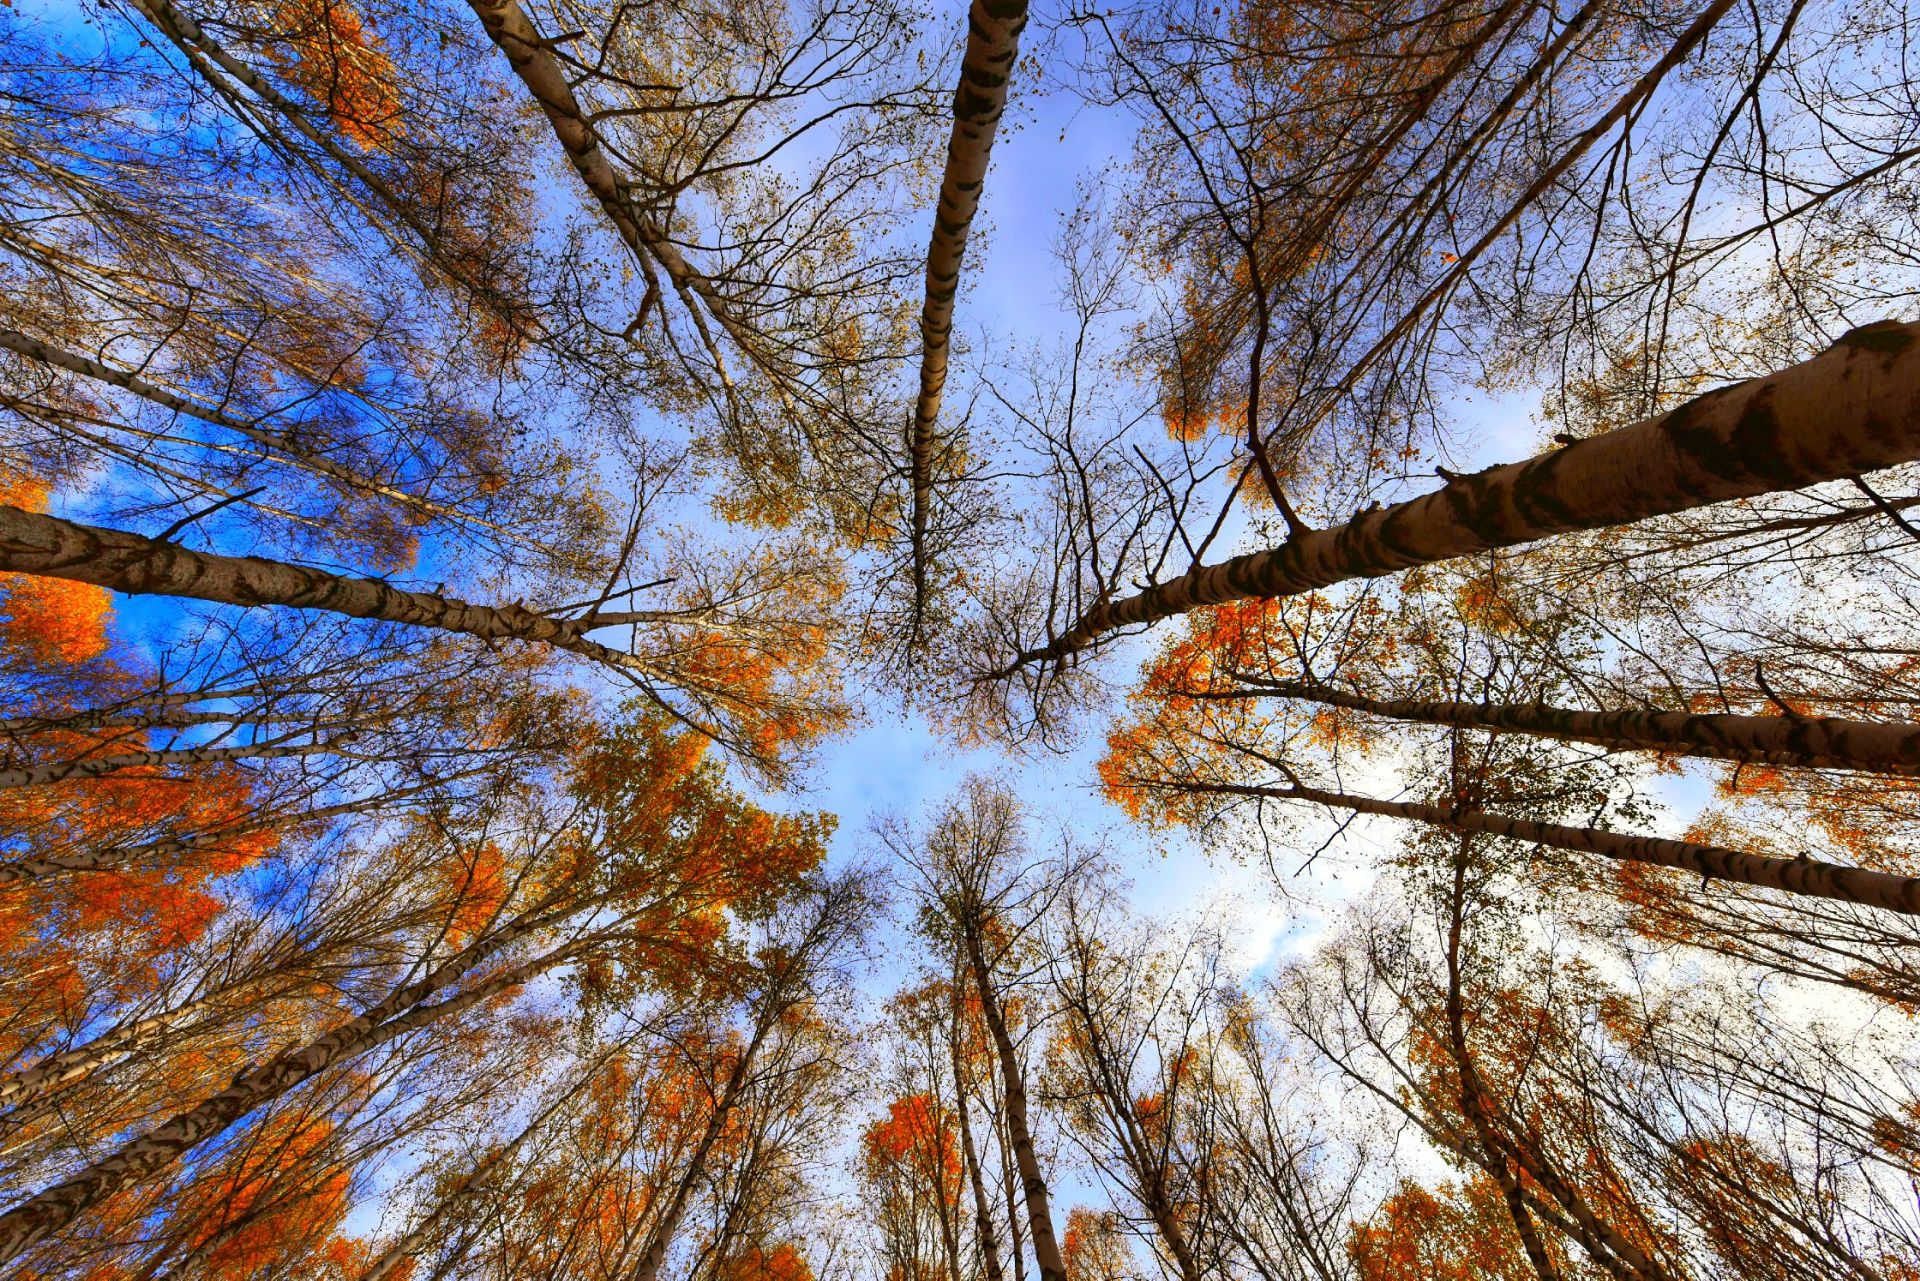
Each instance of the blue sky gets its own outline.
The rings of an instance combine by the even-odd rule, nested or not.
[[[968,773],[992,773],[1008,779],[1030,809],[1029,834],[1037,849],[1065,827],[1081,839],[1103,833],[1132,882],[1135,906],[1160,915],[1197,911],[1236,899],[1250,906],[1249,932],[1264,943],[1278,928],[1265,907],[1266,889],[1239,868],[1217,866],[1185,833],[1153,833],[1134,826],[1098,793],[1094,764],[1105,743],[1097,717],[1066,754],[1042,750],[1016,755],[990,747],[964,749],[938,736],[918,714],[899,712],[897,698],[886,691],[869,692],[870,719],[858,731],[826,745],[799,801],[840,815],[835,856],[848,859],[868,850],[871,819],[885,813],[921,819],[941,804]],[[1133,126],[1119,112],[1086,110],[1071,98],[1016,80],[1006,121],[996,140],[980,218],[970,239],[956,326],[965,336],[991,335],[997,352],[1066,338],[1071,318],[1059,300],[1057,265],[1050,247],[1062,220],[1078,203],[1080,185],[1131,160]],[[1115,677],[1129,672],[1149,648],[1137,642],[1103,659]]]
[[[1289,938],[1297,945],[1312,933],[1313,920],[1291,920],[1301,905],[1277,902],[1266,870],[1207,855],[1185,834],[1148,832],[1132,825],[1097,793],[1093,764],[1102,748],[1103,717],[1088,717],[1084,736],[1068,752],[1013,755],[990,748],[962,749],[938,736],[888,690],[862,692],[869,716],[857,730],[824,746],[796,796],[768,799],[777,805],[827,809],[840,817],[835,856],[850,860],[868,849],[870,821],[878,814],[924,817],[970,772],[994,772],[1008,779],[1031,807],[1035,842],[1064,827],[1084,836],[1102,832],[1134,883],[1135,904],[1146,913],[1174,914],[1227,905],[1242,915],[1240,956],[1248,965],[1273,961]],[[1132,157],[1135,123],[1121,110],[1090,108],[1029,73],[1015,79],[1009,112],[996,143],[982,210],[969,250],[957,324],[965,337],[991,336],[996,354],[1064,339],[1070,317],[1059,301],[1059,271],[1050,247],[1064,216],[1077,205],[1083,185],[1124,171]],[[1457,404],[1454,420],[1464,426],[1460,460],[1468,467],[1525,456],[1537,448],[1534,397],[1518,395]],[[180,619],[178,604],[155,598],[119,597],[115,604],[123,636],[156,639]],[[50,21],[67,37],[89,43],[99,38],[72,0],[28,0],[14,13]],[[1317,897],[1341,899],[1363,887],[1364,864],[1323,857],[1306,887]],[[1124,682],[1156,638],[1121,645],[1101,660],[1110,679]],[[1661,784],[1674,799],[1697,800],[1699,786],[1684,780]],[[964,9],[946,2],[935,22],[951,20],[956,38]],[[931,207],[903,235],[924,244]],[[1029,53],[1044,38],[1042,14],[1028,32]],[[955,382],[963,387],[968,371],[963,357]],[[1315,823],[1301,829],[1317,845]],[[936,30],[929,45],[943,44]]]
[[[900,712],[897,696],[885,689],[860,690],[869,715],[857,730],[824,746],[797,794],[768,800],[783,806],[826,809],[840,816],[834,854],[845,861],[870,851],[870,822],[879,814],[924,818],[969,772],[997,773],[1011,782],[1030,807],[1035,844],[1065,827],[1083,838],[1102,833],[1131,880],[1136,908],[1158,916],[1224,908],[1237,915],[1238,958],[1249,967],[1272,963],[1310,938],[1318,921],[1297,902],[1282,901],[1265,869],[1205,853],[1187,834],[1150,832],[1132,825],[1097,793],[1093,766],[1102,748],[1103,717],[1087,717],[1085,734],[1065,753],[1012,754],[991,748],[963,749],[936,735],[919,715]],[[957,326],[968,337],[990,336],[997,354],[1065,338],[1069,317],[1059,300],[1059,272],[1050,247],[1064,216],[1077,205],[1083,185],[1123,171],[1133,156],[1134,123],[1120,110],[1091,108],[1028,74],[1015,80],[1009,114],[997,140],[981,216],[970,244]],[[1457,465],[1469,468],[1525,456],[1537,449],[1536,397],[1512,394],[1455,404],[1453,418],[1461,427]],[[1300,886],[1315,900],[1337,902],[1365,889],[1364,844],[1393,834],[1390,825],[1354,828],[1354,857],[1324,856]],[[180,618],[178,605],[154,598],[117,598],[121,634],[156,639]],[[15,13],[49,20],[76,39],[98,39],[71,0],[29,0]],[[1156,638],[1121,645],[1101,660],[1110,679],[1124,682]],[[1658,780],[1657,790],[1685,814],[1703,797],[1704,786],[1693,778]],[[924,244],[931,207],[903,235]],[[1303,839],[1317,845],[1325,823],[1302,822]],[[946,3],[942,19],[961,23],[962,6]],[[1030,52],[1045,18],[1028,31]],[[964,358],[955,381],[965,386]]]
[[[1342,903],[1365,895],[1373,881],[1372,860],[1401,835],[1401,824],[1362,818],[1302,876],[1283,860],[1280,871],[1291,879],[1281,892],[1256,854],[1242,862],[1227,851],[1206,851],[1185,831],[1155,832],[1133,825],[1098,793],[1094,765],[1104,746],[1104,716],[1090,716],[1080,739],[1065,754],[964,750],[940,738],[917,716],[899,713],[891,694],[873,691],[868,722],[856,732],[826,745],[798,803],[830,810],[841,816],[835,856],[847,859],[870,849],[869,824],[879,813],[925,818],[969,772],[995,773],[1009,780],[1029,807],[1029,836],[1037,847],[1064,828],[1082,839],[1100,833],[1130,880],[1135,911],[1170,920],[1205,911],[1217,914],[1227,926],[1235,958],[1254,975],[1308,949]],[[1064,215],[1076,207],[1083,184],[1122,171],[1132,158],[1134,124],[1120,111],[1091,109],[1030,79],[1015,81],[1007,121],[996,142],[975,240],[970,241],[956,325],[963,334],[991,334],[1001,355],[1018,345],[1062,340],[1071,318],[1059,301],[1057,265],[1049,248]],[[1452,403],[1454,466],[1464,471],[1528,456],[1541,448],[1537,393],[1465,396]],[[1662,826],[1675,834],[1708,798],[1709,786],[1701,771],[1649,777],[1648,790],[1670,807]],[[1156,634],[1123,644],[1100,660],[1110,681],[1125,682],[1160,637]],[[1303,858],[1332,831],[1330,820],[1301,812],[1295,817]],[[1392,795],[1400,786],[1389,768],[1361,781],[1379,795]]]
[[[1308,947],[1334,906],[1367,893],[1369,854],[1398,835],[1395,826],[1377,821],[1356,823],[1341,846],[1321,857],[1309,873],[1278,891],[1265,865],[1205,851],[1185,832],[1151,832],[1131,824],[1097,792],[1094,764],[1103,747],[1102,716],[1088,716],[1085,733],[1067,752],[1015,755],[989,747],[964,749],[939,736],[916,714],[901,712],[891,691],[866,690],[867,719],[855,731],[822,747],[798,794],[777,799],[782,806],[825,809],[840,816],[834,857],[845,862],[873,853],[870,825],[877,815],[898,815],[921,823],[969,773],[995,773],[1007,779],[1030,807],[1029,836],[1040,850],[1066,830],[1083,843],[1102,837],[1131,883],[1135,909],[1168,922],[1202,912],[1214,913],[1228,929],[1233,961],[1255,974]],[[1059,301],[1056,266],[1049,247],[1064,215],[1076,206],[1081,184],[1124,166],[1131,158],[1133,126],[1120,112],[1084,109],[1071,98],[1016,81],[1009,125],[998,140],[986,190],[983,221],[969,252],[957,327],[966,335],[991,334],[999,350],[1061,338],[1068,318]],[[1467,469],[1534,453],[1538,434],[1531,397],[1509,396],[1456,405],[1454,419],[1467,426],[1457,463]],[[179,619],[178,605],[152,598],[119,598],[115,603],[122,635],[154,638]],[[1122,683],[1154,643],[1151,638],[1118,646],[1102,659],[1110,678]],[[875,975],[871,993],[877,1002],[911,967],[911,952],[895,948]],[[1656,789],[1686,814],[1705,792],[1697,779],[1660,779]],[[1300,815],[1298,828],[1305,851],[1318,844],[1331,825],[1317,816]],[[33,9],[70,25],[78,10],[64,0],[45,0]],[[1095,1198],[1084,1181],[1070,1175],[1061,1182],[1065,1205]],[[356,1230],[380,1212],[376,1201],[356,1214]],[[1381,795],[1396,790],[1389,774],[1369,781]],[[945,9],[957,23],[962,6],[945,0]],[[931,208],[913,234],[923,243]],[[1295,862],[1282,856],[1280,871],[1289,875]]]
[[[1324,921],[1301,901],[1277,895],[1267,870],[1204,851],[1186,832],[1148,832],[1098,795],[1094,765],[1104,745],[1103,718],[1089,717],[1082,737],[1065,754],[962,750],[936,736],[921,717],[897,712],[897,701],[885,691],[871,692],[869,720],[859,731],[826,745],[798,803],[840,814],[835,855],[847,859],[867,848],[871,816],[896,813],[919,819],[937,806],[969,772],[997,773],[1010,781],[1029,807],[1035,844],[1064,827],[1081,836],[1102,832],[1132,882],[1134,907],[1145,914],[1176,916],[1207,910],[1227,912],[1241,963],[1263,969],[1307,944]],[[1063,218],[1078,202],[1082,185],[1123,169],[1132,159],[1134,125],[1123,112],[1088,108],[1064,93],[1050,92],[1029,80],[1015,80],[1007,124],[997,138],[976,236],[970,241],[956,326],[965,335],[991,334],[997,351],[1065,338],[1071,318],[1058,299],[1058,267],[1049,248]],[[1526,456],[1537,450],[1536,396],[1513,395],[1458,404],[1460,459],[1469,468]],[[1367,883],[1365,849],[1393,837],[1392,825],[1362,822],[1353,828],[1346,849],[1328,852],[1306,877],[1287,888],[1329,905],[1363,892]],[[1100,660],[1110,680],[1124,681],[1158,638],[1153,636],[1120,646]],[[1330,826],[1311,818],[1300,825],[1309,851]]]

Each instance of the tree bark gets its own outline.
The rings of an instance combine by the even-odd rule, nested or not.
[[[1763,716],[1640,710],[1586,711],[1535,704],[1482,704],[1452,701],[1375,700],[1311,682],[1246,680],[1263,695],[1311,701],[1386,718],[1483,730],[1508,730],[1561,740],[1592,743],[1614,750],[1641,750],[1769,765],[1856,770],[1885,774],[1920,775],[1920,725],[1795,715]]]
[[[956,965],[950,986],[951,1010],[949,1049],[955,1084],[957,1122],[964,1160],[975,1204],[976,1230],[986,1281],[1004,1281],[996,1234],[978,1152],[973,1136],[969,1110],[967,1079],[961,1046],[964,1008],[960,967]]]
[[[928,252],[920,327],[923,346],[919,389],[914,409],[910,440],[911,532],[916,619],[924,607],[927,588],[926,540],[932,497],[935,436],[948,369],[952,319],[967,238],[978,207],[997,127],[1005,106],[1009,81],[1018,53],[1018,40],[1027,20],[1027,0],[972,0],[968,15],[968,35],[953,103],[954,118]]]
[[[540,108],[579,177],[640,265],[656,261],[684,299],[695,295],[744,353],[777,381],[784,383],[784,372],[762,349],[756,333],[740,319],[712,281],[687,260],[666,232],[641,213],[597,140],[563,67],[517,0],[469,0],[470,6]],[[690,305],[688,311],[715,361],[720,355],[699,312]]]
[[[264,714],[154,710],[150,712],[83,713],[68,717],[21,717],[0,719],[0,734],[20,742],[32,733],[63,732],[75,730],[105,730],[120,734],[149,729],[180,729],[210,725],[235,726],[254,726],[284,723],[283,719]]]
[[[1686,871],[1708,878],[1920,915],[1920,879],[1833,864],[1807,858],[1786,859],[1691,842],[1515,818],[1472,809],[1453,809],[1414,802],[1386,801],[1303,786],[1284,788],[1248,784],[1151,784],[1160,790],[1215,793],[1285,800],[1304,800],[1334,808],[1411,820],[1454,831],[1480,833],[1623,861],[1645,863]]]
[[[1001,1191],[1009,1217],[1009,1257],[1014,1281],[1027,1281],[1024,1241],[1020,1226],[1020,1193],[1015,1165],[1004,1119],[1004,1099],[989,1115],[990,1128],[998,1144],[1001,1163]]]
[[[405,590],[380,580],[354,577],[273,560],[197,552],[166,541],[65,520],[0,504],[0,570],[88,582],[130,595],[169,595],[245,607],[270,605],[324,610],[350,616],[431,628],[492,640],[512,639],[551,645],[613,666],[636,667],[633,657],[585,638],[596,617],[569,620],[545,617],[517,604],[498,606],[476,605],[435,593]]]
[[[0,1105],[13,1110],[88,1076],[120,1055],[131,1052],[150,1032],[169,1030],[174,1023],[214,1003],[214,996],[198,999],[110,1030],[81,1045],[45,1056],[33,1065],[0,1078]]]
[[[1452,479],[1427,495],[1356,516],[1347,524],[1302,534],[1277,547],[1203,566],[1129,597],[1096,606],[1043,646],[1022,652],[990,676],[1001,679],[1032,663],[1065,660],[1110,632],[1237,600],[1280,598],[1569,532],[1618,526],[1719,503],[1850,477],[1920,459],[1920,324],[1885,321],[1851,331],[1820,356],[1782,371],[1707,393],[1666,414],[1519,462]]]
[[[996,1047],[1002,1075],[1007,1129],[1024,1192],[1035,1259],[1042,1281],[1068,1281],[1064,1260],[1053,1225],[1048,1188],[1040,1169],[1028,1119],[1028,1103],[1018,1054],[1007,1029],[999,1003],[990,983],[990,975],[979,935],[979,919],[971,917],[963,923],[964,943],[982,1003],[983,1016]]]
[[[28,787],[75,779],[95,779],[133,768],[155,768],[173,765],[195,765],[237,760],[288,758],[323,754],[339,750],[344,744],[338,741],[322,743],[219,747],[201,747],[131,752],[0,771],[0,790]],[[151,781],[191,782],[185,779],[159,778]]]

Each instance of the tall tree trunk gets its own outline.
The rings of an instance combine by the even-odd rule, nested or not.
[[[171,1029],[171,1025],[228,994],[220,991],[109,1030],[83,1044],[45,1056],[31,1066],[0,1077],[0,1105],[14,1110],[58,1089],[83,1079],[125,1053],[129,1053],[151,1033]]]
[[[654,684],[692,691],[702,707],[724,701],[725,684],[691,669],[672,671],[671,660],[659,662],[590,640],[589,633],[600,629],[691,617],[692,611],[606,611],[565,618],[539,614],[516,602],[497,606],[475,605],[440,593],[405,590],[382,580],[349,576],[280,561],[197,552],[171,542],[65,520],[0,504],[0,570],[92,583],[129,595],[166,595],[245,607],[273,606],[314,609],[467,635],[485,640],[516,640],[547,645],[600,663],[648,689],[654,704],[693,730],[750,758],[764,749],[719,720],[666,701]]]
[[[1018,1052],[1008,1032],[983,951],[978,915],[971,915],[962,924],[965,945],[982,1005],[983,1016],[994,1041],[1002,1075],[1007,1130],[1025,1196],[1030,1233],[1041,1281],[1067,1281],[1065,1265],[1052,1221],[1048,1188],[1040,1170],[1028,1118],[1028,1102]]]
[[[1005,677],[1031,663],[1063,660],[1114,630],[1148,624],[1198,608],[1246,599],[1280,598],[1564,533],[1622,525],[1718,503],[1850,477],[1920,459],[1920,324],[1885,321],[1849,332],[1822,355],[1786,370],[1707,393],[1669,413],[1523,461],[1456,478],[1422,497],[1357,516],[1345,525],[1300,534],[1280,546],[1195,569],[1129,597],[1095,606],[1047,644],[1018,654],[994,676]]]
[[[1068,998],[1080,1018],[1086,1039],[1085,1057],[1111,1123],[1124,1160],[1131,1167],[1138,1194],[1163,1243],[1176,1265],[1181,1281],[1199,1281],[1199,1271],[1186,1235],[1176,1216],[1167,1189],[1167,1163],[1141,1125],[1119,1059],[1103,1035],[1092,1008],[1091,993],[1083,987],[1080,999]],[[1174,1122],[1170,1112],[1173,1102],[1170,1091],[1163,1095],[1163,1105],[1170,1110],[1165,1123],[1170,1136]]]
[[[1306,801],[1355,812],[1407,819],[1454,831],[1480,833],[1623,861],[1660,865],[1702,876],[1791,893],[1822,897],[1910,914],[1920,914],[1920,879],[1827,863],[1809,858],[1786,859],[1691,842],[1515,818],[1472,809],[1455,809],[1414,802],[1385,801],[1304,786],[1284,788],[1234,784],[1167,784],[1165,789]]]
[[[1508,730],[1562,740],[1592,743],[1614,750],[1643,750],[1762,764],[1857,770],[1886,774],[1920,775],[1920,725],[1792,715],[1764,716],[1641,710],[1585,711],[1534,704],[1484,704],[1454,701],[1372,699],[1314,683],[1241,679],[1261,694],[1311,701],[1380,717],[1481,730]]]
[[[964,1021],[964,1005],[961,967],[956,963],[950,987],[951,998],[949,1048],[955,1086],[957,1122],[965,1165],[975,1205],[976,1230],[986,1281],[1004,1281],[998,1243],[981,1165],[970,1122],[969,1093],[961,1044]]]
[[[671,1199],[651,1232],[632,1281],[655,1281],[705,1168],[707,1160],[732,1115],[765,1040],[789,1005],[783,997],[770,991],[767,1002],[756,1021],[754,1033],[730,1070],[706,1125],[675,1186]]]
[[[997,127],[1005,107],[1009,80],[1018,55],[1018,40],[1027,20],[1028,0],[972,0],[968,14],[968,35],[953,103],[953,122],[928,252],[920,327],[923,346],[919,389],[914,408],[909,445],[911,504],[911,535],[916,625],[925,606],[927,587],[927,536],[932,495],[936,430],[947,376],[953,314],[967,238],[978,208]]]
[[[75,779],[95,779],[134,768],[155,768],[173,765],[199,765],[225,761],[301,757],[336,752],[345,744],[343,739],[328,742],[284,745],[246,745],[227,747],[200,747],[138,751],[0,771],[0,790],[28,787]],[[186,780],[152,779],[156,782]]]
[[[572,88],[568,74],[517,0],[469,0],[470,6],[539,107],[584,185],[646,273],[657,262],[688,305],[687,310],[724,379],[726,366],[704,320],[692,301],[696,296],[738,347],[781,387],[787,386],[786,370],[764,348],[759,336],[737,315],[731,303],[708,278],[687,260],[671,238],[637,207],[625,183],[614,170]]]
[[[421,979],[394,989],[386,998],[324,1036],[240,1073],[228,1088],[124,1145],[69,1179],[26,1200],[0,1215],[0,1264],[9,1263],[104,1198],[179,1161],[190,1149],[224,1131],[234,1122],[333,1065],[463,1009],[569,959],[575,949],[563,948],[484,982],[466,992],[431,1006],[422,1003],[445,991],[467,973],[519,939],[587,909],[588,903],[570,909],[530,916],[463,950]]]
[[[167,595],[245,607],[276,606],[324,610],[349,616],[431,628],[493,640],[519,640],[550,645],[614,666],[635,668],[633,657],[585,638],[594,626],[612,626],[622,615],[596,615],[570,620],[545,617],[517,604],[498,606],[475,605],[441,594],[400,589],[380,580],[354,577],[268,559],[196,552],[171,542],[64,520],[0,504],[0,570],[92,583],[129,595]]]
[[[989,1117],[990,1127],[998,1144],[1001,1167],[1001,1189],[1009,1219],[1010,1259],[1014,1281],[1027,1281],[1025,1243],[1020,1225],[1020,1196],[1017,1173],[1005,1122],[1004,1099],[998,1099],[998,1105]],[[1000,1093],[1005,1093],[1002,1085]]]
[[[233,726],[255,726],[283,723],[284,719],[265,714],[155,710],[149,711],[89,712],[70,716],[0,718],[0,734],[18,741],[29,736],[30,732],[63,732],[77,730],[107,730],[119,735],[147,729],[180,729],[210,725]]]

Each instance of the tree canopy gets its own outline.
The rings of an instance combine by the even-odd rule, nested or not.
[[[0,17],[0,1270],[41,1281],[1666,1281],[1920,1278],[1920,203],[1920,17],[1895,0],[947,0],[430,0],[8,0]]]

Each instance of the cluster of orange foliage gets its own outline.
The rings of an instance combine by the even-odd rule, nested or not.
[[[314,1251],[348,1254],[356,1243],[333,1235],[347,1214],[350,1174],[345,1166],[326,1157],[334,1138],[334,1126],[327,1118],[296,1111],[271,1118],[251,1132],[190,1184],[172,1205],[171,1218],[194,1225],[184,1246],[198,1256],[203,1274],[221,1281],[239,1281],[256,1276],[281,1260]]]
[[[457,847],[448,853],[442,874],[447,880],[452,899],[445,929],[449,947],[460,947],[481,933],[497,919],[513,891],[504,854],[494,842],[483,842],[471,847]]]
[[[1511,634],[1522,630],[1523,621],[1512,592],[1501,582],[1496,569],[1486,568],[1472,574],[1459,584],[1455,592],[1455,606],[1461,619],[1472,626],[1488,633]]]
[[[595,843],[576,852],[614,889],[643,899],[671,886],[672,894],[659,896],[632,927],[632,960],[641,968],[694,984],[711,975],[711,947],[728,933],[728,916],[759,920],[776,909],[800,879],[820,865],[832,819],[818,814],[777,815],[755,806],[725,784],[722,765],[706,758],[707,740],[688,734],[674,734],[660,716],[641,716],[604,733],[574,760],[571,785],[574,794],[592,805],[601,822]]]
[[[734,1257],[722,1269],[724,1281],[813,1281],[813,1273],[805,1257],[789,1242],[780,1242],[768,1251],[751,1245]]]
[[[963,1169],[954,1118],[932,1095],[922,1092],[892,1100],[886,1117],[871,1124],[862,1136],[859,1171],[873,1195],[870,1203],[885,1247],[887,1281],[937,1281],[946,1275],[941,1242],[951,1240],[959,1215]]]
[[[104,999],[128,1002],[153,989],[161,960],[201,936],[225,908],[214,884],[262,859],[278,842],[273,832],[246,829],[258,812],[257,785],[242,769],[215,761],[183,767],[136,766],[103,775],[0,790],[0,824],[7,833],[5,861],[126,849],[127,863],[39,883],[33,894],[0,895],[0,968],[33,981],[0,984],[16,1014],[9,1027],[36,1029],[27,1043],[0,1037],[0,1048],[17,1055],[50,1029],[65,1027]],[[7,768],[105,757],[146,749],[151,735],[144,729],[64,729],[60,718],[123,698],[140,684],[130,666],[115,654],[108,628],[111,598],[103,589],[52,579],[0,574],[0,669],[8,687],[29,692],[37,715],[52,727],[14,731],[0,755]],[[17,479],[0,491],[0,500],[45,510],[46,488]],[[164,856],[141,856],[140,848],[164,839],[208,836]]]
[[[1216,773],[1234,755],[1226,743],[1260,737],[1272,720],[1272,712],[1259,701],[1209,698],[1233,688],[1232,672],[1269,672],[1275,664],[1276,628],[1289,604],[1275,601],[1248,600],[1197,611],[1185,620],[1182,631],[1146,664],[1142,679],[1128,700],[1136,716],[1109,733],[1108,750],[1097,766],[1105,794],[1135,818],[1168,824],[1189,820],[1196,813],[1193,800],[1179,793],[1141,786],[1143,782],[1159,779],[1203,779]]]
[[[69,580],[0,573],[0,620],[10,664],[79,667],[98,657],[106,647],[106,622],[111,610],[111,594],[104,588]],[[46,513],[49,497],[48,486],[32,478],[0,471],[0,503],[37,513]]]
[[[698,715],[748,759],[766,768],[845,726],[850,718],[833,669],[833,608],[845,589],[837,575],[820,569],[830,559],[804,550],[764,551],[735,567],[725,582],[693,584],[675,593],[670,609],[678,616],[658,632],[643,656],[702,708]]]
[[[1313,743],[1330,750],[1366,747],[1371,740],[1363,719],[1346,710],[1285,700],[1221,697],[1240,689],[1239,676],[1281,679],[1332,609],[1319,594],[1306,594],[1286,600],[1246,600],[1195,611],[1182,620],[1181,630],[1149,660],[1127,702],[1132,716],[1109,733],[1106,753],[1097,766],[1105,794],[1135,818],[1162,824],[1194,822],[1211,808],[1206,797],[1150,785],[1158,780],[1210,782],[1232,779],[1244,757],[1236,746],[1263,745],[1296,724]],[[1381,668],[1394,661],[1398,647],[1391,629],[1378,625],[1382,608],[1370,598],[1352,607],[1358,618],[1327,640],[1326,664],[1341,671]]]
[[[1489,1176],[1478,1175],[1458,1185],[1444,1182],[1432,1190],[1412,1182],[1404,1183],[1370,1218],[1353,1226],[1346,1246],[1360,1281],[1536,1281],[1498,1187]],[[1555,1240],[1547,1246],[1556,1263],[1564,1269],[1564,1250]]]
[[[796,625],[777,648],[720,628],[703,628],[686,637],[674,654],[675,675],[684,687],[698,691],[726,711],[753,757],[767,761],[778,760],[793,747],[812,743],[844,723],[844,715],[815,696],[824,688],[810,675],[826,657],[828,638],[824,627]]]
[[[1070,1211],[1062,1242],[1062,1253],[1069,1281],[1123,1281],[1135,1275],[1126,1241],[1116,1215],[1111,1212],[1098,1212],[1085,1207],[1076,1207]]]
[[[869,1176],[884,1186],[897,1186],[901,1181],[923,1190],[928,1189],[949,1204],[957,1203],[961,1189],[962,1165],[954,1120],[924,1091],[890,1102],[888,1116],[869,1127],[863,1136],[862,1157]]]
[[[285,52],[275,45],[276,56],[288,78],[325,106],[326,113],[340,131],[369,153],[391,149],[401,112],[394,65],[353,8],[342,0],[281,0],[276,15],[287,27]]]

